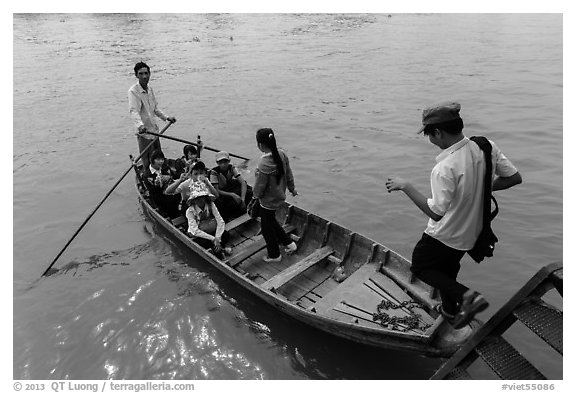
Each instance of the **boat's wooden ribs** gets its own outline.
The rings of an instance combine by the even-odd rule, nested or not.
[[[306,213],[306,218],[302,228],[302,230],[299,237],[298,236],[297,240],[292,237],[292,238],[300,247],[300,240],[305,236],[309,226],[310,220],[310,213]]]
[[[328,221],[327,221],[325,225],[323,233],[323,237],[321,245],[323,247],[327,244],[328,240],[328,238],[332,224],[332,222]]]
[[[354,233],[356,232],[351,232],[348,236],[347,242],[341,260],[344,261],[345,261],[348,256],[349,256],[353,240],[356,234]]]
[[[268,290],[277,289],[301,273],[327,257],[334,252],[331,247],[324,247],[317,250],[302,260],[292,265],[276,275],[261,285],[261,287]]]

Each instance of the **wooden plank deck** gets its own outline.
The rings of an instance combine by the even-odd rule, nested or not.
[[[317,250],[302,260],[292,265],[267,281],[267,282],[262,285],[263,288],[269,290],[274,288],[275,289],[280,287],[307,269],[311,267],[333,253],[333,249],[330,247],[324,247]]]
[[[248,258],[261,250],[266,247],[265,241],[261,234],[253,238],[255,241],[251,244],[243,248],[233,255],[228,259],[223,262],[233,267],[241,263]],[[294,230],[296,227],[289,225],[284,227],[284,230],[288,233]]]
[[[353,321],[362,325],[389,329],[372,320],[372,315],[377,312],[379,304],[384,300],[389,300],[395,304],[412,300],[396,283],[381,273],[379,263],[367,263],[356,270],[353,274],[331,291],[327,293],[310,307],[320,315],[348,322]],[[418,315],[422,326],[434,324],[434,320],[420,307],[411,309]],[[404,317],[410,315],[407,308],[391,308],[385,311],[389,316]],[[411,333],[425,334],[416,330]]]
[[[240,250],[229,258],[230,259],[225,260],[225,263],[233,267],[234,267],[253,255],[267,246],[266,245],[264,238],[260,235],[254,238],[255,241]]]
[[[349,277],[332,290],[324,295],[322,299],[318,300],[314,306],[318,314],[322,315],[326,314],[335,307],[343,300],[349,300],[354,299],[358,292],[358,287],[360,286],[372,276],[376,273],[379,268],[379,264],[365,264],[357,270]]]

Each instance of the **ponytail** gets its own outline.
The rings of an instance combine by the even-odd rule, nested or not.
[[[284,174],[284,163],[281,158],[277,148],[277,145],[273,130],[269,128],[262,128],[257,131],[256,138],[257,142],[267,147],[271,150],[273,158],[277,166],[277,171],[276,178],[279,183],[281,179]]]

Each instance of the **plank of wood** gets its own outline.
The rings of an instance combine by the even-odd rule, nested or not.
[[[251,256],[263,249],[266,245],[264,238],[260,235],[253,237],[256,241],[242,249],[238,252],[233,255],[228,259],[223,262],[233,267],[239,264]],[[283,227],[287,234],[291,232],[296,228],[292,225],[288,225]]]
[[[247,213],[237,218],[227,223],[226,222],[225,229],[226,231],[230,231],[234,229],[251,220],[252,219]]]
[[[330,247],[324,247],[317,250],[302,260],[292,265],[267,281],[261,286],[265,289],[271,289],[280,287],[307,269],[321,261],[329,255],[333,253],[333,249]]]
[[[254,254],[266,247],[266,243],[264,238],[260,235],[255,238],[257,240],[239,251],[240,252],[236,253],[227,260],[225,260],[225,263],[233,267],[239,264]]]
[[[178,226],[183,224],[187,222],[187,218],[184,216],[179,216],[171,221],[174,226]]]
[[[358,288],[363,286],[362,284],[375,274],[379,268],[380,264],[365,264],[353,273],[345,280],[336,287],[336,288],[324,295],[322,299],[317,301],[315,305],[316,311],[318,314],[325,315],[342,301],[347,299],[350,300],[354,298],[358,291]]]

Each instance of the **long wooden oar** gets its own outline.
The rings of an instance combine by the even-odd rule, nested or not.
[[[179,142],[193,145],[197,147],[201,147],[197,143],[191,142],[183,139],[165,135],[161,135],[157,133],[146,131],[145,133],[155,136],[161,137],[167,139],[177,141]],[[201,145],[202,149],[210,150],[211,151],[215,152],[219,152],[220,150],[207,146]],[[249,158],[244,157],[230,153],[229,154],[230,156],[245,160],[249,160]]]
[[[45,276],[63,253],[79,233],[104,202],[124,178],[133,168],[133,163],[107,193],[104,197],[88,216],[65,245],[60,251],[42,275]],[[144,155],[159,137],[163,133],[171,126],[172,122],[168,121],[170,122],[157,134],[156,138],[149,143],[142,151],[138,157],[133,161],[136,162]]]

